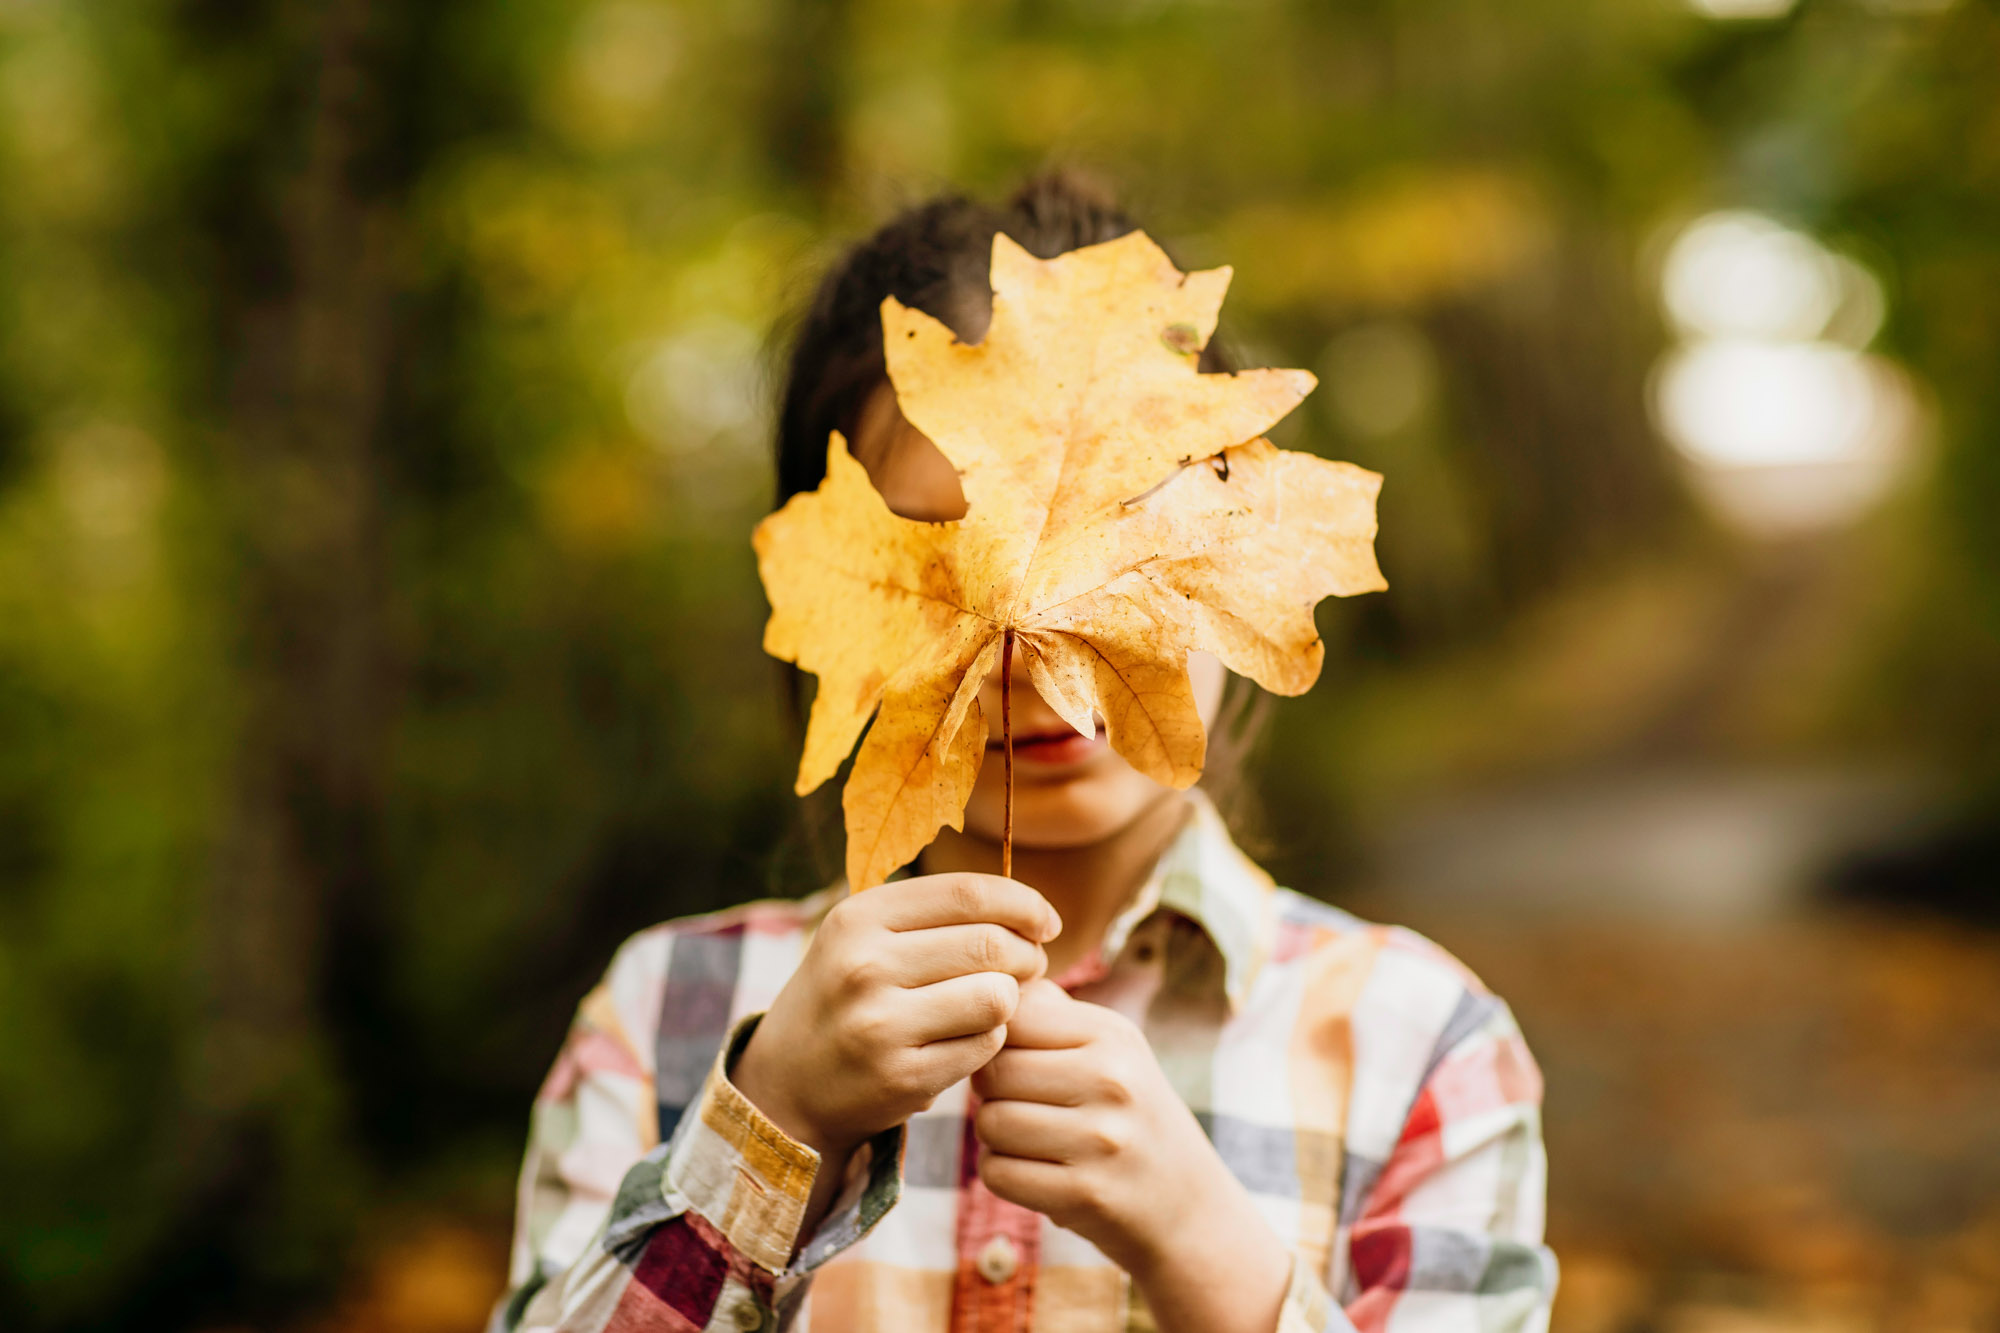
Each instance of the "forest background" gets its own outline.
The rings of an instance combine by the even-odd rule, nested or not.
[[[472,1329],[497,1290],[528,1103],[576,1002],[627,933],[666,917],[817,885],[833,861],[801,821],[747,533],[767,505],[771,338],[844,239],[948,184],[991,194],[1052,163],[1096,168],[1188,266],[1236,265],[1223,333],[1247,363],[1314,367],[1323,384],[1279,441],[1380,469],[1384,595],[1321,608],[1330,666],[1312,695],[1283,703],[1258,767],[1255,843],[1290,884],[1436,936],[1513,1000],[1549,1075],[1553,1239],[1566,1264],[1559,1331],[1993,1329],[2000,1315],[2000,977],[2000,97],[2000,11],[1978,0],[1077,0],[454,0],[400,5],[354,0],[0,0],[0,1199],[0,1325],[20,1329]]]

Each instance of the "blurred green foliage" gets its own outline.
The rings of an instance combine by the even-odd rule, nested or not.
[[[745,537],[766,500],[767,336],[842,240],[939,187],[994,191],[1051,162],[1100,168],[1185,263],[1237,266],[1224,329],[1251,361],[1319,367],[1329,385],[1287,440],[1385,470],[1382,547],[1394,594],[1322,613],[1336,663],[1273,752],[1269,803],[1303,886],[1325,888],[1351,779],[1324,744],[1344,690],[1492,636],[1550,588],[1704,533],[1645,417],[1645,374],[1661,340],[1646,259],[1662,227],[1713,205],[1758,206],[1867,257],[1889,281],[1888,345],[1933,393],[1936,467],[1874,535],[1892,612],[1840,726],[1954,755],[1972,790],[2000,791],[2000,319],[2000,102],[1991,96],[2000,25],[1992,6],[1812,0],[1777,21],[1719,25],[1661,0],[1255,0],[958,0],[445,0],[432,4],[0,0],[0,1198],[0,1323],[62,1330],[281,1317],[334,1284],[366,1218],[425,1193],[503,1202],[529,1097],[573,1003],[623,934],[660,918],[815,883],[822,870],[789,797],[790,739],[758,638],[763,609]]]

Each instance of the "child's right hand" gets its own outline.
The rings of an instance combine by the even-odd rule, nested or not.
[[[799,967],[778,995],[730,1072],[731,1081],[784,1132],[829,1157],[841,1157],[873,1135],[927,1107],[937,1095],[984,1065],[1002,1048],[1022,985],[1045,972],[1044,947],[1062,928],[1056,912],[1038,892],[1017,881],[981,874],[949,874],[905,879],[849,896],[830,910],[815,933]]]

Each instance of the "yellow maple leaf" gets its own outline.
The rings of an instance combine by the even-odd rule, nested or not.
[[[1323,652],[1312,618],[1318,600],[1384,588],[1374,557],[1376,473],[1275,447],[1259,436],[1312,390],[1314,376],[1296,369],[1200,374],[1196,358],[1213,331],[1231,270],[1180,273],[1151,239],[1140,232],[1041,261],[1001,234],[992,246],[992,322],[980,343],[963,344],[940,322],[889,297],[881,307],[888,369],[902,412],[957,468],[968,507],[964,519],[930,524],[892,514],[837,432],[830,438],[826,481],[760,522],[753,539],[772,611],[763,646],[819,677],[796,787],[804,795],[834,774],[866,727],[844,794],[849,884],[866,889],[915,856],[946,823],[958,828],[989,737],[977,692],[1011,644],[1047,704],[1085,735],[1102,716],[1112,748],[1161,783],[1186,788],[1201,774],[1206,739],[1185,668],[1188,651],[1199,647],[1278,694],[1300,694],[1318,678]]]

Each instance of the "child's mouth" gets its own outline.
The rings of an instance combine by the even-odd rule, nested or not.
[[[1082,735],[1064,726],[1046,731],[1026,734],[1016,734],[1013,738],[1013,752],[1017,762],[1047,766],[1071,766],[1089,760],[1106,748],[1107,743],[1104,725],[1099,722],[1093,735]],[[1000,749],[1002,742],[998,730],[994,729],[989,735],[989,749]]]

